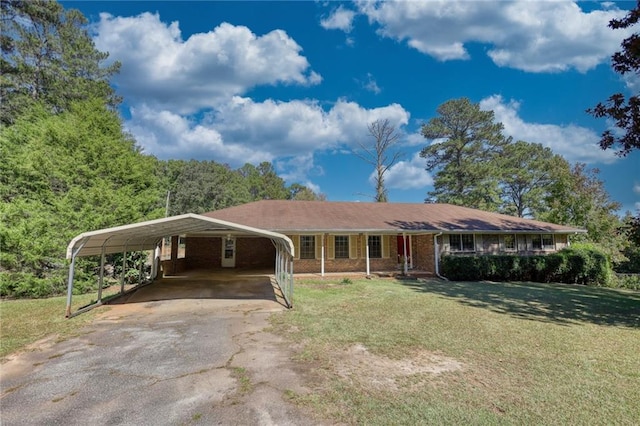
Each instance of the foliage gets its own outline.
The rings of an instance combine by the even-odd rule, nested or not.
[[[98,99],[72,103],[67,111],[52,116],[45,105],[35,104],[11,125],[0,130],[0,149],[5,159],[0,166],[0,274],[8,274],[11,281],[20,281],[23,273],[25,280],[20,286],[30,281],[38,289],[34,295],[46,295],[44,289],[49,287],[33,279],[59,282],[61,271],[66,267],[65,254],[66,244],[80,232],[160,217],[162,200],[156,175],[157,159],[142,154],[131,139],[123,133],[119,117]],[[56,285],[51,287],[53,294],[60,291]],[[16,296],[26,292],[15,291]]]
[[[573,241],[587,241],[599,244],[614,263],[623,260],[621,253],[625,239],[618,231],[620,220],[617,214],[620,204],[612,200],[604,187],[604,183],[598,178],[599,169],[588,169],[584,163],[578,163],[571,167],[559,167],[554,171],[555,179],[548,192],[547,200],[545,200],[546,210],[539,213],[535,218],[544,221],[586,229],[588,232],[586,236],[575,236]]]
[[[626,156],[634,149],[640,149],[640,97],[637,93],[627,98],[621,93],[617,93],[610,96],[606,103],[599,103],[593,108],[586,111],[597,118],[605,118],[613,120],[617,129],[603,132],[600,142],[601,149],[607,149],[619,146],[617,153],[622,156]],[[636,78],[640,75],[640,35],[636,32],[621,42],[621,50],[612,55],[612,68],[623,76],[628,73],[634,73]],[[637,24],[640,19],[640,1],[638,1],[635,8],[631,10],[624,18],[611,20],[608,26],[613,29],[629,28]]]
[[[109,66],[102,66],[109,54],[98,51],[85,28],[87,20],[78,10],[65,10],[56,1],[32,0],[1,0],[0,5],[2,16],[0,23],[0,44],[3,52],[0,61],[0,122],[10,124],[27,108],[35,102],[45,105],[47,111],[54,113],[65,111],[76,101],[97,98],[114,107],[119,101],[109,83],[108,78],[119,71],[120,64],[116,62]]]
[[[427,160],[426,170],[431,171],[437,170],[434,179],[434,190],[428,194],[437,201],[492,211],[496,211],[500,205],[498,184],[495,178],[497,174],[494,161],[500,154],[505,145],[511,141],[502,135],[503,124],[494,122],[494,111],[482,111],[477,103],[473,104],[466,98],[449,100],[437,108],[438,115],[421,128],[422,135],[433,142],[421,151],[420,156]]]
[[[373,143],[369,145],[363,143],[359,143],[361,150],[354,152],[357,156],[375,168],[375,179],[376,189],[375,202],[388,202],[388,196],[385,184],[384,177],[387,171],[402,157],[402,153],[397,151],[392,153],[390,158],[390,150],[397,145],[400,135],[387,119],[382,120],[377,120],[367,125],[369,135],[374,139]]]
[[[505,213],[519,217],[534,217],[545,208],[545,199],[549,198],[549,190],[553,183],[558,170],[568,169],[569,165],[562,157],[553,153],[550,148],[538,144],[521,141],[505,145],[502,155],[495,159],[496,164],[499,175],[499,186],[501,190],[501,211]]]
[[[506,255],[448,256],[443,257],[441,262],[442,274],[451,280],[466,281],[484,280],[501,281],[560,282],[564,283],[607,286],[611,282],[611,267],[606,255],[601,251],[592,246],[585,245],[568,247],[556,253],[545,255],[522,256]]]
[[[294,183],[288,187],[289,194],[288,199],[294,200],[305,201],[326,201],[326,194],[317,194],[311,189],[303,185],[296,183]]]
[[[279,200],[286,199],[289,195],[285,185],[285,181],[278,176],[272,164],[268,162],[263,162],[256,167],[248,163],[238,170],[244,179],[249,191],[250,201],[269,199]]]
[[[622,250],[623,260],[618,260],[614,266],[615,272],[626,273],[640,273],[640,212],[634,217],[629,214],[623,219],[623,223],[618,230],[619,235],[625,240],[625,244]]]

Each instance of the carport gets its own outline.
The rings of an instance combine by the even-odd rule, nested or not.
[[[279,288],[288,307],[292,307],[294,245],[290,238],[282,234],[195,214],[186,214],[83,233],[75,237],[67,246],[67,257],[70,261],[67,294],[66,317],[70,317],[102,304],[102,292],[104,277],[105,255],[122,252],[125,260],[127,252],[140,251],[154,251],[151,273],[151,280],[155,280],[159,264],[159,247],[164,237],[194,234],[216,236],[256,236],[270,239],[275,248],[275,281]],[[97,302],[72,313],[71,308],[75,270],[75,259],[84,256],[100,256],[100,269]],[[124,292],[124,274],[121,275],[120,292]]]

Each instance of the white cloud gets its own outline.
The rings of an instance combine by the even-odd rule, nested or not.
[[[408,123],[409,113],[396,103],[380,108],[366,109],[355,103],[339,99],[327,112],[317,102],[296,100],[287,102],[268,100],[256,102],[249,98],[233,97],[229,102],[220,105],[199,122],[193,122],[175,113],[146,106],[132,109],[132,118],[127,123],[127,128],[145,150],[163,158],[171,157],[211,159],[237,166],[249,162],[271,161],[277,158],[301,157],[307,158],[315,152],[356,145],[367,137],[367,124],[379,119],[387,119],[398,128]],[[295,169],[295,162],[285,162],[289,169]]]
[[[425,168],[425,160],[419,156],[419,152],[415,152],[409,160],[405,161],[399,161],[389,169],[385,175],[385,184],[388,189],[399,189],[403,190],[414,189],[422,189],[433,184],[433,178]],[[375,170],[368,179],[371,184],[375,184]]]
[[[364,88],[369,91],[373,93],[378,94],[382,91],[381,90],[371,73],[368,73],[366,82],[364,84]]]
[[[326,18],[321,20],[320,24],[323,28],[328,29],[336,29],[341,30],[345,32],[350,32],[353,27],[353,20],[356,14],[353,10],[349,10],[340,5],[337,9],[333,10],[330,15]]]
[[[639,195],[640,195],[640,182],[634,182],[633,188],[633,192]]]
[[[401,41],[406,40],[408,45],[439,60],[469,59],[470,55],[465,46],[470,43],[481,43],[490,46],[487,52],[496,65],[514,68],[530,72],[556,72],[574,68],[581,72],[585,72],[606,61],[619,46],[622,39],[631,34],[632,29],[612,31],[607,25],[611,19],[623,16],[627,12],[607,7],[586,13],[573,1],[463,1],[410,1],[358,2],[359,11],[367,16],[370,22],[379,25],[378,34]]]
[[[493,110],[495,114],[495,121],[500,122],[504,125],[504,134],[512,137],[516,140],[539,143],[546,147],[550,147],[554,152],[561,155],[570,162],[601,163],[613,163],[617,158],[613,152],[600,149],[598,142],[600,138],[593,130],[572,124],[563,126],[557,125],[525,122],[518,114],[519,102],[513,101],[505,102],[501,96],[493,95],[480,101],[480,108],[484,110]]]
[[[258,85],[273,84],[295,84],[306,85],[319,84],[322,76],[310,70],[308,61],[301,53],[302,48],[282,30],[275,30],[259,36],[246,27],[222,23],[210,32],[193,34],[186,40],[182,39],[178,21],[167,24],[161,21],[158,14],[144,13],[134,17],[117,17],[107,14],[100,14],[100,21],[94,26],[96,47],[100,50],[110,52],[110,59],[122,61],[121,73],[113,78],[121,93],[126,93],[128,102],[133,104],[144,102],[155,107],[181,113],[191,113],[202,108],[210,108],[234,95],[241,94]]]

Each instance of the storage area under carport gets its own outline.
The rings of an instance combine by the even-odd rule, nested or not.
[[[218,299],[241,300],[268,300],[277,302],[282,305],[287,306],[283,295],[279,287],[275,282],[272,272],[267,270],[241,269],[235,270],[201,270],[185,271],[183,274],[164,276],[155,280],[152,285],[138,286],[121,295],[109,300],[105,304],[113,305],[133,303],[139,303],[183,299]]]
[[[70,261],[68,283],[66,316],[70,317],[102,304],[102,292],[104,285],[105,255],[115,253],[122,253],[124,263],[128,252],[151,252],[151,273],[147,280],[153,282],[160,277],[160,245],[165,238],[171,237],[177,241],[177,236],[182,235],[186,238],[221,241],[221,250],[217,255],[222,257],[220,267],[236,268],[235,259],[235,245],[237,240],[254,240],[270,244],[268,253],[273,257],[271,277],[274,285],[279,291],[287,307],[292,307],[293,285],[293,270],[294,248],[293,242],[286,235],[195,214],[187,214],[83,233],[75,237],[67,247],[67,257]],[[100,256],[100,263],[97,302],[72,313],[71,308],[76,258],[84,256]],[[181,275],[188,273],[197,275],[196,271],[201,268],[175,268],[178,262],[174,254],[177,250],[177,244],[172,245],[171,261],[172,269],[168,275]],[[210,277],[217,273],[224,274],[225,269],[219,270],[210,267],[204,273]],[[124,274],[120,275],[120,295],[125,296],[125,283]],[[139,288],[149,283],[142,281],[143,274],[141,262]],[[230,261],[226,253],[232,253],[234,263],[224,263]],[[209,251],[210,259],[214,258],[216,254]],[[228,242],[233,242],[234,247],[227,247]]]

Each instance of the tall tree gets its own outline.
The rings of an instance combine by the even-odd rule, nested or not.
[[[187,213],[194,213],[198,214],[220,209],[248,202],[251,198],[248,188],[241,175],[228,166],[211,161],[200,161],[192,160],[178,164],[172,160],[172,167],[181,166],[170,189],[171,193],[170,197],[169,210],[170,215],[175,215]]]
[[[602,149],[618,148],[617,154],[624,157],[634,149],[640,149],[640,96],[636,93],[627,98],[621,93],[615,93],[605,103],[599,103],[593,108],[586,111],[598,118],[607,118],[612,120],[620,131],[614,130],[607,130],[602,134],[600,145]],[[621,50],[612,55],[612,66],[614,70],[622,75],[629,73],[635,74],[635,78],[640,78],[640,35],[636,32],[621,42]],[[640,1],[638,1],[635,8],[630,11],[624,18],[610,20],[609,27],[613,29],[628,28],[637,24],[640,19]]]
[[[570,167],[567,162],[560,156],[553,153],[550,148],[543,147],[541,144],[529,143],[522,141],[518,141],[504,146],[502,155],[496,158],[496,165],[500,175],[500,183],[502,204],[501,209],[504,213],[521,217],[533,217],[539,212],[544,210],[544,201],[554,180],[554,171]]]
[[[0,45],[2,52],[0,63],[0,122],[7,124],[12,123],[23,109],[34,102],[40,102],[52,112],[66,111],[74,101],[99,98],[111,106],[116,106],[119,101],[109,83],[109,77],[118,72],[120,64],[116,62],[109,66],[102,66],[109,54],[98,51],[85,28],[88,20],[77,10],[66,10],[55,1],[39,0],[0,0]]]
[[[15,286],[40,287],[42,291],[33,295],[43,295],[59,291],[64,284],[65,249],[70,239],[81,232],[160,217],[164,212],[163,198],[159,190],[156,170],[158,161],[153,157],[142,154],[133,141],[123,132],[118,114],[106,108],[100,99],[71,103],[65,112],[54,114],[38,103],[32,105],[10,126],[0,127],[0,208],[0,294],[12,294]]]
[[[288,187],[289,193],[288,199],[292,200],[309,201],[326,201],[326,194],[316,194],[313,190],[306,186],[296,183],[293,184]]]
[[[617,212],[621,206],[618,202],[613,201],[598,176],[600,170],[587,168],[584,163],[578,163],[572,166],[557,167],[554,171],[554,182],[545,200],[546,210],[537,214],[536,219],[586,229],[588,232],[585,238],[589,241],[600,245],[611,257],[615,261],[619,261],[621,257],[620,253],[623,247],[624,239],[618,231],[621,225]]]
[[[368,132],[373,139],[373,143],[369,144],[359,143],[361,151],[354,151],[357,156],[375,168],[375,181],[376,189],[375,202],[388,202],[388,196],[385,184],[385,173],[402,157],[402,153],[398,151],[390,152],[397,145],[400,135],[388,119],[374,121],[367,126]]]
[[[438,115],[422,126],[421,132],[424,137],[433,140],[432,144],[422,149],[420,156],[427,160],[426,169],[431,172],[436,171],[434,178],[434,191],[429,192],[429,196],[441,202],[496,211],[500,204],[498,182],[498,174],[493,161],[510,140],[502,136],[503,124],[494,122],[494,111],[482,111],[477,103],[473,105],[467,97],[448,101],[438,107],[437,111]]]
[[[284,180],[278,176],[272,164],[268,162],[262,162],[257,167],[247,163],[239,169],[240,174],[244,177],[249,189],[252,201],[267,199],[287,199],[288,193]]]

